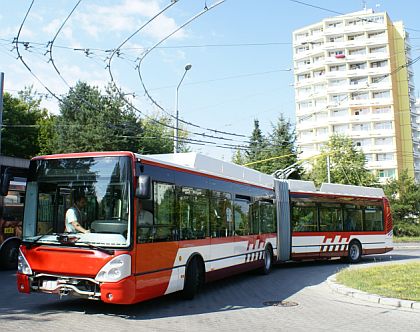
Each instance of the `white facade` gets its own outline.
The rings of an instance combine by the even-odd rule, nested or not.
[[[412,138],[411,166],[417,179],[420,180],[419,136],[417,114],[414,110],[414,87],[411,69],[407,70],[408,92],[404,95],[398,90],[393,76],[398,63],[396,58],[403,56],[406,61],[410,61],[410,50],[407,41],[408,37],[403,28],[402,23],[392,23],[386,13],[374,13],[371,9],[342,16],[326,19],[316,24],[297,30],[293,34],[297,143],[303,159],[319,154],[321,148],[333,134],[341,134],[351,137],[355,143],[366,154],[367,168],[376,172],[382,181],[396,177],[399,172],[406,167],[407,160],[402,166],[402,158],[406,158],[408,147],[400,148],[398,141],[401,136],[401,131],[408,131],[400,118],[396,119],[396,112],[405,112],[411,115],[410,134]],[[405,46],[400,55],[394,51],[397,46],[389,44],[397,28],[404,32],[403,42]],[[404,110],[401,105],[395,107],[400,98],[406,98],[409,106]]]

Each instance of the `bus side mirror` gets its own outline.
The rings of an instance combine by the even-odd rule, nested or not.
[[[6,169],[1,180],[0,189],[0,195],[3,196],[7,196],[9,189],[9,187],[12,176],[8,171],[8,169]]]
[[[136,192],[136,197],[142,199],[150,199],[151,197],[151,180],[150,176],[146,175],[140,175],[138,178]]]

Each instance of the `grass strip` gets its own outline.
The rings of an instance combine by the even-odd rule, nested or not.
[[[342,271],[337,275],[337,281],[349,287],[370,293],[382,296],[416,301],[420,301],[420,262],[387,265],[368,268],[349,268]]]
[[[393,242],[398,243],[420,243],[420,237],[398,237],[394,236],[393,238]]]

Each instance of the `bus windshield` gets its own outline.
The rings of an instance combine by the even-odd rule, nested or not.
[[[131,165],[129,157],[90,157],[86,158],[78,158],[35,160],[31,161],[27,187],[24,216],[23,241],[29,242],[83,246],[127,247],[130,243],[130,193]],[[69,219],[69,210],[73,210],[73,214],[79,224],[87,233],[65,227]],[[85,202],[82,207],[77,205],[77,199],[83,196]]]

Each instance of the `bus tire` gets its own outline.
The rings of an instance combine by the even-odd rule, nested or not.
[[[185,275],[185,279],[184,288],[182,292],[182,297],[187,300],[192,300],[197,294],[200,288],[203,283],[204,277],[204,267],[202,261],[196,256],[191,259],[192,260],[188,263]]]
[[[347,258],[348,262],[352,264],[357,263],[361,260],[362,252],[362,248],[360,242],[356,240],[352,241],[351,241],[348,248],[348,254]]]
[[[20,242],[16,240],[12,240],[3,244],[0,254],[0,262],[3,268],[9,270],[18,268],[17,267],[17,261]]]
[[[272,245],[267,245],[265,248],[263,255],[263,265],[260,269],[259,272],[263,275],[268,275],[271,271],[273,260],[273,252],[271,246]]]

